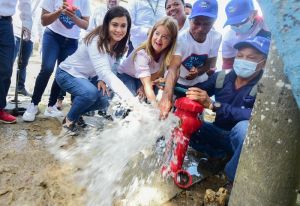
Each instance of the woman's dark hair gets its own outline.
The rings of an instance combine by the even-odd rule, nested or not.
[[[116,56],[116,58],[119,58],[123,56],[127,49],[127,43],[130,33],[131,24],[131,20],[129,12],[123,7],[119,6],[116,6],[107,11],[107,12],[104,17],[102,26],[100,25],[90,32],[84,39],[84,43],[88,45],[89,44],[90,44],[93,38],[97,36],[98,36],[98,50],[101,52],[107,52],[111,54]],[[125,37],[116,44],[112,51],[110,51],[109,44],[110,39],[109,32],[109,24],[111,20],[117,17],[123,17],[125,16],[127,20],[127,31]]]
[[[168,0],[166,0],[165,3],[165,10],[167,5]],[[183,0],[181,0],[182,3],[185,7],[185,1]]]

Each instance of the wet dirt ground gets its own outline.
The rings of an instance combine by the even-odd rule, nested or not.
[[[60,122],[56,120],[40,119],[32,124],[24,123],[20,120],[17,124],[8,125],[0,124],[0,205],[82,205],[81,199],[84,189],[77,187],[73,182],[69,173],[71,173],[70,169],[64,166],[60,165],[48,151],[45,145],[44,138],[47,132],[51,132],[55,135],[59,134],[61,129]]]
[[[84,205],[83,197],[85,193],[85,189],[79,187],[73,179],[71,174],[74,172],[71,168],[58,162],[54,157],[47,149],[46,138],[47,134],[52,134],[53,138],[57,138],[61,130],[61,125],[60,120],[39,118],[34,123],[25,123],[19,118],[17,124],[6,125],[0,123],[0,205],[29,205],[52,205],[71,206]],[[213,176],[195,185],[191,188],[182,192],[169,202],[163,205],[167,206],[202,205],[205,190],[209,188],[216,190],[226,181],[220,176]]]
[[[86,193],[85,188],[80,188],[74,179],[72,179],[73,169],[55,159],[53,155],[49,151],[47,147],[46,138],[47,134],[52,134],[55,139],[61,131],[61,121],[54,119],[46,119],[41,116],[35,122],[31,123],[24,123],[19,116],[17,124],[6,125],[0,123],[0,206],[12,205],[15,206],[43,206],[47,205],[52,206],[77,206],[85,205],[83,198]],[[184,191],[163,206],[179,206],[192,205],[199,206],[203,204],[204,191],[209,188],[216,191],[225,181],[223,177],[217,176],[207,178],[203,181]],[[36,50],[30,60],[26,80],[26,88],[32,93],[36,77],[40,69],[40,58]],[[13,99],[15,88],[15,68],[14,70],[8,99]],[[43,97],[43,106],[47,102],[50,91],[51,84],[48,84]],[[20,100],[25,104],[20,106],[26,107],[31,99],[27,97]],[[54,81],[52,75],[50,82]]]

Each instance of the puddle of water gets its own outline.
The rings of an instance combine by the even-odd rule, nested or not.
[[[174,116],[169,117],[166,121],[158,121],[159,111],[148,106],[144,106],[137,111],[133,111],[124,119],[120,120],[116,120],[109,126],[104,125],[102,131],[96,129],[92,129],[84,136],[75,137],[75,143],[63,148],[61,146],[70,142],[70,137],[65,137],[53,138],[50,134],[48,140],[50,151],[60,160],[78,169],[75,176],[79,183],[87,189],[86,204],[92,206],[96,205],[103,206],[112,205],[115,196],[121,195],[123,188],[126,183],[131,184],[126,186],[126,190],[130,190],[131,187],[136,190],[137,181],[128,181],[121,183],[125,170],[128,170],[128,163],[138,154],[154,146],[158,137],[165,136],[167,141],[173,128],[177,125],[178,119]],[[135,167],[131,172],[133,177],[140,172]],[[143,157],[145,160],[148,156],[143,153]],[[132,205],[128,200],[125,205]],[[150,189],[144,188],[140,190],[148,191]],[[147,203],[145,199],[140,202]],[[150,177],[152,171],[148,171]],[[146,179],[142,181],[150,181]],[[158,194],[156,198],[160,198]]]

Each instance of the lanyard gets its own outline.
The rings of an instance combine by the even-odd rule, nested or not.
[[[156,15],[158,6],[159,0],[156,1],[155,10],[154,8],[150,1],[151,0],[147,0],[147,1],[151,8],[154,14],[155,17]]]

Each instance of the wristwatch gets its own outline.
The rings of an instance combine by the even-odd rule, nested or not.
[[[219,102],[213,102],[212,107],[212,111],[216,112],[221,106],[221,103]]]

